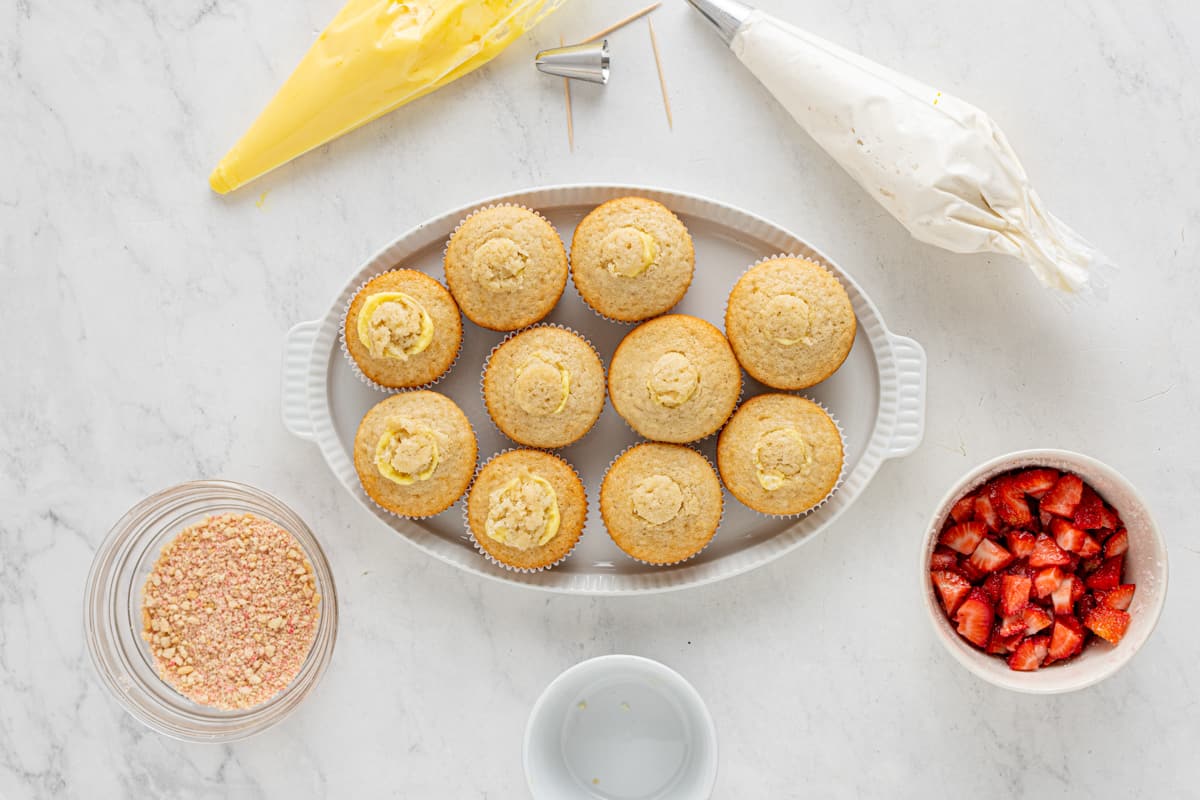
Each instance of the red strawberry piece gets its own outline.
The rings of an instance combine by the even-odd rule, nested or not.
[[[941,602],[948,616],[953,615],[954,612],[971,591],[971,584],[958,573],[946,570],[931,571],[931,579],[940,596]]]
[[[1050,531],[1059,547],[1070,552],[1078,552],[1082,545],[1087,533],[1083,530],[1062,519],[1054,519],[1050,524]]]
[[[939,542],[964,555],[971,555],[984,538],[987,531],[986,527],[982,522],[970,521],[955,525],[939,537]]]
[[[1122,521],[1119,515],[1113,508],[1105,504],[1101,513],[1100,528],[1109,531],[1114,531],[1123,527]]]
[[[980,587],[988,597],[994,607],[999,604],[1002,593],[1002,575],[997,572],[992,572],[986,576]]]
[[[1034,567],[1057,566],[1064,566],[1070,563],[1070,557],[1067,552],[1058,546],[1055,541],[1045,534],[1041,534],[1036,538],[1034,551],[1029,558],[1030,565]]]
[[[1060,476],[1056,470],[1045,468],[1037,468],[1024,471],[1009,478],[1015,488],[1026,494],[1039,499],[1045,495],[1057,482]]]
[[[1010,574],[1005,574],[1002,579],[1000,606],[1002,613],[1008,616],[1017,614],[1028,604],[1032,587],[1032,581],[1029,577]]]
[[[1110,558],[1106,558],[1101,567],[1086,578],[1086,587],[1097,590],[1113,590],[1121,583],[1121,575],[1123,568],[1124,555],[1119,555]]]
[[[1095,594],[1091,593],[1085,593],[1078,601],[1075,606],[1075,616],[1079,619],[1085,619],[1087,616],[1099,603]],[[1079,583],[1078,578],[1075,583]]]
[[[1072,611],[1074,604],[1072,598],[1074,584],[1077,580],[1071,575],[1067,575],[1057,588],[1053,591],[1052,596],[1053,606],[1056,617],[1062,615],[1069,615]]]
[[[1001,625],[995,625],[985,651],[990,654],[1006,656],[1014,651],[1019,644],[1022,638],[1021,632],[1009,635],[1001,635]]]
[[[1129,614],[1122,610],[1104,605],[1098,605],[1088,616],[1084,621],[1085,626],[1098,636],[1115,645],[1119,643],[1124,636],[1131,618]]]
[[[1134,584],[1124,584],[1118,586],[1114,589],[1104,592],[1097,592],[1097,594],[1100,604],[1123,611],[1127,611],[1134,595],[1136,587]]]
[[[1036,538],[1034,534],[1023,531],[1010,531],[1006,533],[1006,538],[1009,550],[1018,558],[1027,558],[1033,553],[1035,546]]]
[[[1025,638],[1019,645],[1016,650],[1008,660],[1008,664],[1011,669],[1018,671],[1032,671],[1039,668],[1047,656],[1050,643],[1050,636],[1042,636]]]
[[[1078,573],[1084,576],[1094,573],[1103,563],[1103,557],[1098,555],[1081,560],[1078,570]]]
[[[992,482],[988,488],[988,497],[992,505],[1002,521],[1010,526],[1019,527],[1028,525],[1033,519],[1024,493],[1009,479],[1005,478]]]
[[[960,499],[955,503],[950,512],[951,516],[956,523],[960,523],[970,521],[974,515],[974,495],[969,494]]]
[[[1041,528],[1044,529],[1048,527],[1054,516],[1045,510],[1039,509],[1039,520],[1041,524]]]
[[[1078,552],[1081,559],[1088,559],[1097,556],[1102,552],[1102,548],[1099,542],[1091,535],[1086,534]]]
[[[1085,485],[1082,490],[1080,501],[1072,516],[1073,521],[1077,527],[1088,529],[1095,529],[1100,528],[1104,507],[1103,501],[1090,486]]]
[[[1083,482],[1078,476],[1071,474],[1064,474],[1040,501],[1039,510],[1062,517],[1071,517],[1080,501],[1082,496]]]
[[[1026,627],[1022,613],[1012,615],[1003,617],[997,629],[1001,636],[1007,638],[1015,636],[1019,637],[1024,635],[1026,631]]]
[[[1084,635],[1082,627],[1077,619],[1068,615],[1063,615],[1055,618],[1051,639],[1046,660],[1042,666],[1074,656],[1081,651],[1084,641]]]
[[[957,565],[957,556],[954,551],[938,544],[935,548],[930,560],[930,570],[953,570]]]
[[[1051,616],[1046,610],[1034,605],[1028,605],[1022,613],[1023,620],[1027,634],[1032,635],[1047,628],[1052,624],[1053,620]]]
[[[1063,581],[1065,577],[1065,572],[1059,567],[1055,566],[1045,568],[1039,571],[1034,578],[1034,589],[1037,597],[1044,598],[1051,595]]]
[[[985,524],[991,531],[999,531],[1002,525],[1000,518],[990,500],[986,490],[975,497],[974,503],[975,507],[975,518]]]
[[[1076,603],[1084,596],[1087,591],[1084,581],[1076,576],[1072,576],[1071,601],[1072,605]]]
[[[1127,530],[1123,528],[1108,538],[1104,546],[1104,554],[1106,558],[1111,558],[1125,554],[1128,549],[1129,539]]]
[[[1005,568],[1014,561],[1014,557],[1005,549],[990,539],[983,539],[968,559],[972,566],[982,572],[993,572]]]
[[[977,585],[987,577],[987,573],[979,570],[970,562],[969,557],[963,556],[959,556],[957,571],[967,579],[972,585]]]
[[[981,648],[987,645],[991,635],[992,625],[995,614],[992,606],[987,596],[980,589],[974,589],[959,607],[955,616],[958,632],[970,642]]]

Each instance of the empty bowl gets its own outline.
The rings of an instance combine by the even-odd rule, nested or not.
[[[682,676],[659,662],[633,655],[611,655],[588,660],[565,671],[549,685],[533,707],[524,736],[524,770],[534,800],[694,800],[711,797],[717,770],[717,739],[713,721],[700,695]]]

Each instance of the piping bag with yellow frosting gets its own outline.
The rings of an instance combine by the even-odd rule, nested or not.
[[[735,55],[768,88],[806,132],[917,239],[957,253],[995,252],[1013,256],[1025,262],[1044,285],[1075,295],[1095,281],[1096,270],[1109,264],[1102,254],[1046,209],[1006,137],[989,115],[970,104],[824,40],[736,0],[689,0],[716,28]]]
[[[253,125],[221,161],[209,178],[212,190],[225,194],[321,145],[437,89],[488,62],[567,0],[349,0],[319,38]]]

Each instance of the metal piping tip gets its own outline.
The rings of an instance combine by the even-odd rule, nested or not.
[[[537,53],[535,62],[538,70],[547,74],[604,85],[608,82],[610,71],[610,53],[607,39],[599,42],[549,49]]]
[[[725,43],[729,45],[738,31],[755,9],[751,6],[737,0],[688,0],[688,2],[714,26]]]

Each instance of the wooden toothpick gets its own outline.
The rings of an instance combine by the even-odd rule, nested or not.
[[[659,78],[662,93],[662,97],[669,128],[673,130],[673,121],[671,107],[659,48],[656,35],[651,21],[647,20],[648,27]]]
[[[583,40],[580,44],[587,44],[602,39],[617,30],[635,21],[657,9],[661,4],[661,2],[656,2],[629,16],[588,38]]]

